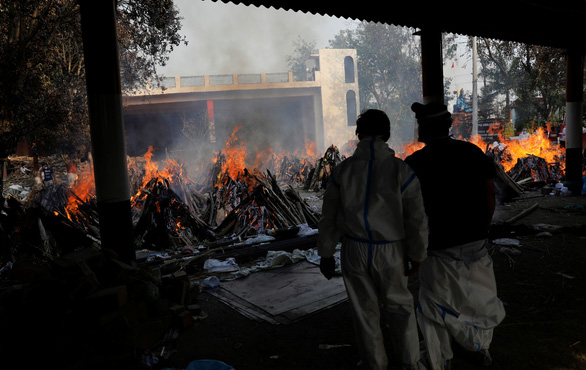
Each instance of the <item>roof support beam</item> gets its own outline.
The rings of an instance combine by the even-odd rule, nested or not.
[[[566,51],[566,75],[567,79],[566,102],[566,185],[573,195],[580,195],[582,186],[582,163],[583,157],[582,150],[583,132],[582,134],[583,108],[584,50],[577,48]]]
[[[92,0],[79,0],[81,12],[81,23],[84,51],[89,117],[95,180],[102,248],[114,251],[123,262],[135,261],[128,175],[123,120],[120,75],[116,33],[115,0],[96,1]]]
[[[435,29],[423,29],[416,34],[420,35],[421,49],[422,81],[423,99],[423,103],[438,102],[444,104],[443,62],[442,51],[442,31]]]

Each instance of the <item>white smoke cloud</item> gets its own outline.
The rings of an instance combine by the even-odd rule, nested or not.
[[[309,42],[315,41],[317,49],[328,47],[328,41],[341,30],[355,27],[357,22],[352,20],[293,12],[279,9],[229,4],[219,2],[184,0],[174,0],[183,20],[181,33],[187,37],[188,45],[177,46],[171,55],[167,66],[159,68],[159,73],[168,76],[211,75],[216,74],[288,72],[286,56],[293,53],[294,49],[293,43],[298,37]]]

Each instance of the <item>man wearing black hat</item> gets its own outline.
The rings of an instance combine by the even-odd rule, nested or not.
[[[335,267],[334,255],[338,242],[342,241],[341,256],[342,273],[349,299],[361,361],[361,367],[365,369],[386,370],[388,362],[380,322],[382,305],[387,314],[396,350],[394,358],[397,364],[405,368],[416,369],[419,359],[419,342],[413,298],[407,286],[408,275],[415,272],[419,263],[426,257],[427,235],[427,226],[419,182],[412,170],[400,159],[394,156],[394,152],[386,143],[390,137],[390,121],[384,112],[377,110],[368,110],[358,117],[356,130],[359,142],[353,155],[335,167],[330,179],[324,197],[322,213],[323,217],[319,224],[318,252],[321,257],[320,269],[326,278],[330,279],[334,273]]]
[[[404,160],[415,172],[420,181],[429,225],[428,257],[419,268],[420,280],[418,320],[425,341],[429,362],[432,369],[446,369],[457,349],[466,358],[485,365],[492,363],[488,350],[492,339],[493,330],[504,318],[506,312],[496,294],[496,285],[492,262],[486,248],[488,233],[495,205],[493,179],[496,175],[495,164],[483,151],[474,144],[451,138],[448,133],[452,123],[451,115],[443,103],[413,104],[411,108],[415,113],[418,124],[419,141],[424,142],[426,146]]]

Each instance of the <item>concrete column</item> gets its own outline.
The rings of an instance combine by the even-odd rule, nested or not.
[[[576,49],[568,50],[566,58],[567,66],[566,72],[567,76],[566,107],[566,185],[573,195],[578,195],[581,193],[582,183],[582,162],[583,158],[582,149],[583,92],[584,68],[584,50]]]
[[[422,80],[423,96],[423,103],[437,102],[444,103],[443,61],[442,52],[442,34],[440,30],[432,29],[425,29],[416,33],[420,35],[421,49]]]
[[[102,248],[112,250],[117,253],[120,259],[125,262],[135,261],[127,163],[124,135],[120,75],[116,31],[115,8],[115,0],[94,1],[90,0],[79,0],[81,12],[81,23],[84,52],[90,126],[95,180],[99,217]]]
[[[207,106],[208,122],[209,138],[211,143],[215,143],[216,141],[215,117],[214,110],[214,104],[213,100],[207,100]]]

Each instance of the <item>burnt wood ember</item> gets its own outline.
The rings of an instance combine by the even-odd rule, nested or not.
[[[534,155],[530,155],[526,157],[518,159],[517,163],[509,172],[509,174],[513,180],[517,181],[529,178],[533,179],[533,184],[547,185],[548,184],[554,184],[558,182],[562,179],[563,173],[559,164],[558,163],[550,164],[544,159]]]
[[[564,172],[562,165],[565,159],[556,157],[555,163],[549,163],[543,158],[530,154],[525,157],[517,159],[515,166],[505,173],[512,181],[525,187],[535,187],[554,184],[562,180],[564,176]],[[493,146],[487,145],[486,154],[494,159],[497,166],[504,172],[502,162],[512,162],[512,157],[506,148],[502,148],[498,146]]]
[[[286,195],[280,188],[275,177],[267,169],[267,174],[261,177],[245,170],[245,176],[252,180],[253,190],[248,194],[248,186],[240,186],[230,185],[233,194],[240,190],[241,195],[233,195],[235,199],[242,199],[224,218],[215,230],[218,235],[225,236],[233,234],[237,236],[258,234],[270,229],[280,229],[307,223],[315,224],[318,217],[313,212],[306,204],[302,202],[299,196]],[[296,193],[293,189],[289,187],[287,194]]]
[[[137,189],[131,200],[134,229],[134,245],[136,249],[172,249],[176,250],[244,238],[277,230],[291,230],[302,223],[315,228],[321,215],[306,203],[292,186],[306,183],[313,165],[311,161],[290,156],[271,156],[265,173],[256,169],[239,171],[234,179],[230,177],[225,166],[226,158],[221,152],[208,171],[200,171],[188,177],[182,165],[167,158],[167,168],[159,173],[156,162],[152,167],[149,158],[136,158],[129,160],[129,177],[132,189]],[[62,250],[54,250],[55,255],[77,247],[73,245],[100,247],[100,226],[95,195],[84,188],[84,196],[79,196],[73,188],[58,183],[41,190],[32,206],[41,213],[33,233],[46,252],[48,243],[54,248],[63,243]],[[341,161],[338,151],[333,145],[318,162],[320,169],[312,181],[318,187],[327,183],[327,177],[335,165]],[[13,245],[14,234],[5,232],[5,227],[1,237]]]
[[[140,215],[134,229],[135,241],[135,247],[157,249],[176,248],[213,239],[214,234],[205,222],[187,206],[171,188],[167,180],[156,177],[150,180],[134,201],[134,207]]]

